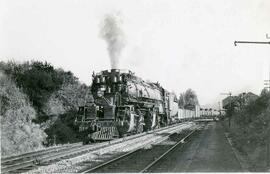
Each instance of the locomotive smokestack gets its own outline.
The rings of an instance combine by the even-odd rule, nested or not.
[[[105,16],[101,24],[101,28],[100,35],[107,43],[107,48],[109,55],[111,63],[111,69],[118,69],[119,67],[119,61],[121,54],[121,52],[125,46],[125,36],[121,26],[123,22],[120,17],[120,14],[118,13],[112,13],[114,14],[109,14]]]

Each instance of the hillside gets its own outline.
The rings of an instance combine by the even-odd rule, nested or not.
[[[270,160],[270,99],[270,92],[264,89],[261,94],[258,98],[247,103],[240,107],[233,107],[232,109],[228,109],[228,113],[226,114],[232,113],[231,125],[229,128],[227,123],[225,124],[230,134],[234,144],[239,151],[246,157],[249,162],[249,170],[255,172],[262,171],[266,170],[267,166],[267,160]]]
[[[73,124],[77,112],[78,106],[83,105],[87,97],[91,96],[88,86],[79,82],[77,77],[74,76],[72,72],[58,68],[54,68],[50,63],[35,61],[19,63],[10,61],[11,62],[0,62],[1,80],[0,78],[1,88],[0,96],[2,100],[1,114],[2,150],[2,155],[6,155],[31,150],[41,147],[43,145],[51,145],[55,143],[63,144],[63,143],[80,141],[80,135],[77,128]],[[21,137],[21,131],[26,131],[26,135]],[[13,146],[9,146],[9,149],[5,149],[8,144],[13,144]],[[12,121],[19,123],[10,126]],[[35,134],[31,134],[34,130]]]
[[[16,154],[29,151],[36,149],[41,148],[46,140],[47,135],[45,133],[38,124],[33,123],[32,120],[36,118],[36,112],[33,107],[29,103],[29,98],[17,87],[13,81],[1,73],[0,74],[0,88],[1,110],[1,155],[5,156],[6,155]]]

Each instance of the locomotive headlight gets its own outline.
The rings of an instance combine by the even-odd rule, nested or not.
[[[102,97],[103,95],[103,91],[98,91],[97,94],[98,97]]]
[[[105,91],[106,90],[106,86],[105,85],[101,85],[99,89],[101,91]]]

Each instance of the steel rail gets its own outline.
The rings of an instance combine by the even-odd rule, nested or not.
[[[171,127],[168,127],[157,130],[154,130],[146,134],[138,134],[133,137],[129,137],[113,140],[115,141],[108,142],[92,145],[90,145],[83,147],[79,149],[75,149],[72,151],[65,153],[57,153],[54,155],[47,157],[39,158],[39,161],[42,163],[58,159],[59,158],[66,158],[75,154],[83,154],[96,150],[107,147],[113,145],[121,143],[124,141],[133,140],[141,137],[146,136],[164,131],[168,131],[171,129],[173,129],[178,126],[183,125],[181,124],[177,125],[175,125]]]
[[[94,150],[100,148],[102,148],[104,145],[100,147],[92,147],[96,145],[89,145],[81,148],[72,149],[64,152],[60,152],[52,154],[53,155],[44,156],[40,158],[36,158],[30,159],[27,161],[23,161],[25,162],[18,163],[11,165],[9,165],[1,167],[2,172],[9,172],[21,169],[26,167],[35,166],[36,161],[37,162],[40,164],[48,162],[59,159],[62,159],[69,156],[78,154],[79,153],[86,153],[90,151],[90,150]]]
[[[129,152],[112,159],[106,162],[89,169],[85,170],[82,172],[79,173],[89,173],[106,166],[111,164],[119,160],[129,156],[137,152],[142,149],[149,144],[142,146],[141,146]],[[146,170],[156,163],[156,162],[162,158],[167,154],[173,149],[181,143],[183,143],[186,138],[187,138],[196,131],[196,129],[183,138],[178,142],[171,148],[160,156],[160,157],[150,164],[145,168],[140,172],[142,172]],[[166,137],[161,139],[158,143],[166,140],[170,136],[166,136]],[[171,130],[170,133],[171,134],[175,131],[173,130]]]
[[[159,161],[175,149],[176,147],[185,142],[185,138],[186,139],[192,135],[193,133],[197,131],[197,129],[194,130],[182,139],[175,144],[174,146],[169,149],[159,157],[156,159],[142,170],[141,169],[140,173],[148,172],[146,171],[153,166]]]
[[[138,149],[133,150],[118,157],[110,160],[106,162],[96,166],[90,169],[86,170],[80,173],[88,173],[97,169],[101,168],[114,162],[119,160],[120,159],[124,158],[142,149],[140,148],[136,148]]]
[[[2,172],[4,173],[14,171],[28,167],[34,166],[38,166],[38,164],[35,164],[36,162],[43,163],[59,159],[62,160],[60,159],[66,158],[72,156],[78,156],[81,154],[87,153],[91,151],[97,150],[102,148],[121,143],[124,141],[126,141],[136,139],[145,136],[161,132],[165,130],[167,130],[175,128],[175,127],[183,125],[183,123],[181,123],[179,124],[173,125],[166,127],[161,128],[139,134],[134,135],[118,139],[109,142],[99,143],[101,144],[88,145],[82,148],[73,150],[72,151],[63,153],[64,152],[54,154],[47,157],[37,158],[31,159],[27,161],[24,161],[24,162],[11,165],[9,165],[1,167]]]
[[[107,147],[113,145],[118,144],[124,142],[120,140],[117,140],[117,141],[109,143],[103,144],[101,144],[97,146],[85,147],[85,149],[75,149],[75,150],[68,153],[62,154],[56,154],[53,156],[48,157],[50,158],[41,158],[40,161],[42,163],[46,162],[60,158],[67,158],[68,156],[72,156],[74,154],[79,154],[77,153],[83,154],[96,150]],[[179,125],[163,129],[161,129],[157,131],[152,131],[151,133],[140,135],[142,136],[137,136],[126,139],[122,139],[125,141],[133,140],[144,136],[151,136],[153,134],[159,133],[165,131],[172,131],[177,128],[174,127],[181,126],[183,125],[181,124]]]
[[[140,150],[144,147],[148,145],[149,144],[142,146],[141,146],[129,152],[119,156],[110,160],[106,162],[96,166],[92,168],[86,170],[80,173],[87,173],[103,167],[112,163],[128,156],[134,153],[139,151]],[[166,137],[161,139],[161,141],[163,141],[168,138],[168,136]],[[174,130],[171,130],[170,133],[174,132]],[[158,142],[160,142],[159,140]]]
[[[53,149],[55,150],[50,149],[49,151],[42,152],[42,154],[35,154],[34,156],[30,154],[29,154],[26,156],[18,157],[18,159],[12,159],[14,160],[7,161],[3,163],[1,161],[1,171],[4,173],[13,171],[21,169],[27,167],[34,166],[38,165],[35,163],[40,162],[39,158],[41,157],[37,158],[38,155],[43,155],[47,153],[51,153],[55,151],[56,151],[56,154],[59,150],[60,149]],[[72,149],[81,147],[82,146],[77,143],[75,146],[66,147],[60,150],[65,150],[67,151],[72,150]],[[4,163],[11,162],[12,162],[25,159],[25,158],[29,158],[29,157],[31,158],[26,161],[19,162],[12,164],[7,164],[7,165]],[[63,153],[65,152],[60,152]]]
[[[55,147],[50,148],[46,149],[43,149],[38,151],[34,151],[22,154],[15,156],[6,157],[2,159],[1,160],[1,165],[5,164],[3,163],[8,163],[14,161],[20,160],[26,158],[33,157],[41,155],[48,153],[55,152],[53,151],[65,150],[69,148],[73,148],[78,146],[82,146],[82,143],[73,143],[75,144],[71,144]]]

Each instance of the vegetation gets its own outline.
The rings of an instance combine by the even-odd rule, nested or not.
[[[39,123],[47,120],[48,118],[42,111],[43,106],[47,101],[52,93],[60,88],[63,82],[63,80],[57,72],[53,67],[53,66],[46,62],[44,63],[36,61],[32,61],[31,63],[27,62],[22,64],[17,64],[14,62],[9,62],[6,64],[3,62],[1,62],[1,68],[4,72],[6,74],[12,78],[16,83],[18,87],[23,89],[23,92],[27,94],[32,104],[38,113],[38,117],[35,121]]]
[[[193,107],[199,104],[198,100],[197,95],[192,89],[187,89],[185,92],[180,94],[179,99],[179,100],[178,104],[180,108],[190,109],[190,107],[192,107],[193,105]]]
[[[72,72],[61,69],[57,69],[47,62],[34,61],[21,63],[10,61],[8,62],[0,62],[0,72],[2,72],[25,97],[26,102],[28,103],[28,107],[25,111],[18,115],[13,114],[12,119],[16,120],[20,117],[28,117],[27,113],[30,112],[33,116],[29,117],[28,121],[35,125],[40,126],[45,136],[47,133],[47,139],[39,139],[41,144],[44,143],[49,145],[55,142],[60,144],[68,142],[75,142],[80,140],[80,133],[78,132],[78,128],[73,125],[78,107],[80,105],[84,104],[86,95],[89,91],[89,87],[79,82],[77,77],[74,76]],[[1,115],[5,112],[5,108],[8,108],[8,103],[10,96],[4,96],[1,92],[2,103],[4,103]],[[1,79],[1,82],[6,86],[7,81]],[[14,97],[18,97],[19,93],[16,93]],[[15,112],[15,109],[11,109],[12,112]],[[14,129],[9,131],[16,131],[15,127]],[[3,132],[3,127],[1,127],[1,131]]]
[[[250,169],[253,171],[262,171],[266,170],[267,162],[267,158],[270,159],[267,155],[270,155],[268,147],[269,149],[270,137],[270,94],[267,90],[263,90],[260,96],[255,100],[251,101],[240,107],[232,109],[228,109],[232,112],[232,124],[229,130],[233,139],[235,145],[239,151],[246,155],[250,162]]]
[[[48,145],[56,144],[71,143],[81,141],[81,137],[79,133],[79,129],[78,126],[74,126],[74,116],[76,115],[76,111],[72,110],[71,110],[67,112],[58,116],[56,121],[47,129],[45,131],[47,135],[48,133],[47,141]]]
[[[17,87],[13,81],[4,75],[0,71],[0,101],[1,123],[1,155],[5,156],[6,155],[16,154],[29,151],[43,147],[43,143],[46,139],[46,135],[39,125],[32,122],[32,119],[36,119],[36,113],[33,107],[29,104],[29,100],[27,96]]]

